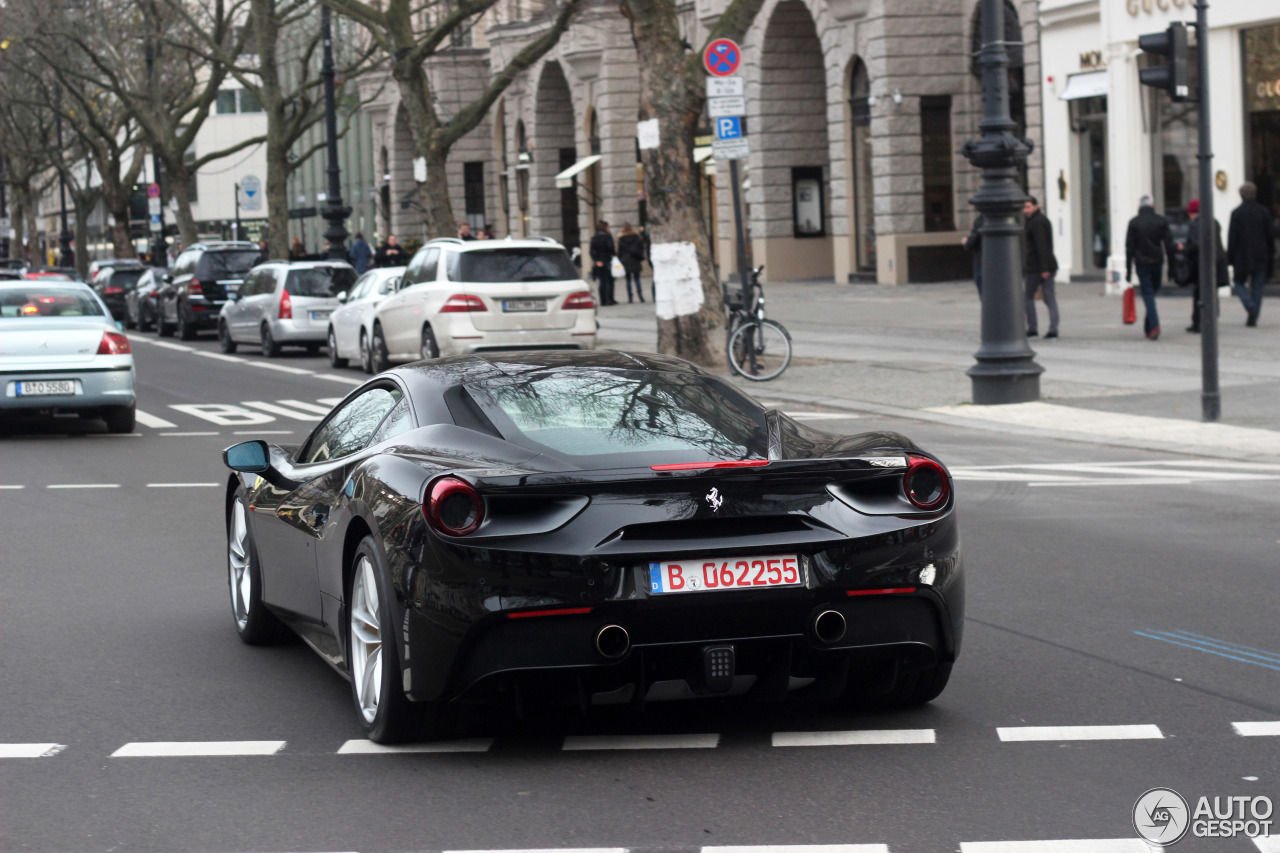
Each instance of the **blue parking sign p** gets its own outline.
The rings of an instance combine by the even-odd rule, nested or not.
[[[741,127],[741,117],[723,117],[716,119],[716,138],[721,140],[739,138],[742,136]]]

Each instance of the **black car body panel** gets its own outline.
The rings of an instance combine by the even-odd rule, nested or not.
[[[224,241],[192,244],[175,259],[171,280],[161,292],[159,299],[161,325],[167,327],[185,327],[191,331],[217,328],[219,312],[231,293],[235,292],[245,275],[261,258],[261,251],[256,244],[244,241]]]
[[[822,432],[762,406],[717,378],[679,359],[641,354],[540,352],[444,359],[396,368],[352,392],[348,402],[376,383],[405,393],[417,427],[345,457],[316,464],[299,464],[301,448],[271,448],[272,470],[265,475],[232,475],[227,506],[239,484],[246,489],[263,572],[263,600],[340,670],[344,668],[345,599],[353,553],[364,536],[372,536],[390,574],[406,694],[413,700],[493,700],[514,689],[560,689],[595,704],[711,695],[697,662],[708,646],[730,644],[737,650],[734,692],[775,699],[804,690],[826,693],[843,688],[851,663],[885,661],[915,669],[953,662],[960,651],[964,612],[962,556],[953,494],[934,511],[921,511],[904,498],[903,481],[909,458],[934,459],[902,435],[883,431],[845,436]],[[633,463],[602,468],[599,456],[569,456],[497,428],[482,389],[488,384],[574,375],[575,370],[642,380],[659,375],[709,387],[749,422],[764,451],[737,467],[654,470],[655,461],[697,465],[687,450],[637,459],[627,447],[616,456]],[[717,559],[744,558],[729,571],[779,553],[798,557],[798,586],[654,594],[650,562],[687,560],[711,588]],[[484,497],[485,519],[470,536],[448,536],[429,525],[422,509],[429,484],[442,475],[459,478]],[[617,658],[600,654],[594,638],[605,625],[624,626],[631,645]],[[815,617],[826,610],[839,612],[849,627],[836,640],[815,634]]]

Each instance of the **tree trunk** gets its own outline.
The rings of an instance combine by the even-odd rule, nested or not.
[[[449,147],[440,142],[440,121],[432,105],[430,83],[424,66],[399,63],[393,71],[413,139],[415,157],[425,159],[427,166],[426,180],[418,183],[419,196],[426,238],[456,235],[457,227],[452,208],[448,184],[447,163]]]
[[[266,203],[268,214],[268,252],[270,258],[281,259],[289,257],[289,200],[288,187],[289,167],[288,160],[289,146],[283,143],[278,134],[272,132],[270,114],[266,155],[267,164],[266,181]]]
[[[659,147],[642,151],[654,277],[654,297],[658,320],[658,351],[684,358],[711,369],[726,368],[724,346],[725,312],[721,288],[712,258],[711,236],[703,219],[701,183],[693,159],[694,140],[704,100],[703,81],[685,49],[675,3],[670,0],[625,0],[640,68],[640,120],[659,119]]]
[[[198,234],[191,209],[190,190],[190,175],[186,165],[180,157],[176,159],[165,155],[162,151],[164,189],[177,205],[175,215],[179,231],[179,239],[184,247],[196,242]]]
[[[11,219],[14,235],[9,244],[9,258],[14,259],[25,259],[26,224],[22,206],[22,200],[24,196],[23,190],[15,184],[11,184],[12,192],[12,202],[10,210]]]
[[[28,239],[29,248],[27,257],[28,263],[34,266],[45,266],[48,260],[47,254],[41,251],[37,241],[37,237],[39,233],[39,226],[35,189],[29,186],[23,195],[23,211],[27,221]]]
[[[82,279],[87,280],[89,263],[88,252],[88,219],[99,194],[97,190],[71,192],[75,215],[74,238],[75,242],[74,247],[75,266]]]

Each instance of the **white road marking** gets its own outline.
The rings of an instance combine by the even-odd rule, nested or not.
[[[819,412],[794,412],[789,411],[782,413],[796,420],[844,420],[859,419],[862,415],[847,413]]]
[[[710,846],[701,848],[701,853],[889,853],[889,845],[879,844],[843,844],[841,845],[770,845],[748,846]]]
[[[86,434],[87,437],[100,438],[117,438],[142,437],[142,433],[135,432],[131,433],[92,433]]]
[[[241,430],[232,432],[233,435],[289,435],[294,434],[295,430]]]
[[[304,412],[313,412],[322,416],[328,414],[333,406],[324,406],[293,399],[284,399],[277,401],[278,403]]]
[[[441,853],[630,853],[628,848],[532,848],[528,849],[486,850],[446,850]]]
[[[209,482],[198,482],[178,483],[150,483],[146,484],[146,488],[199,488],[216,487],[222,484]]]
[[[50,484],[45,487],[51,489],[111,489],[120,488],[120,484]]]
[[[339,397],[328,397],[326,398],[318,398],[317,402],[333,407],[342,402],[345,398]]]
[[[1120,839],[1088,839],[1024,841],[963,842],[959,845],[961,853],[1150,853],[1154,848],[1138,838],[1122,838]]]
[[[243,406],[298,420],[309,421],[318,420],[322,416],[311,412],[300,411],[271,403],[260,401],[244,401]]]
[[[141,410],[135,410],[135,419],[144,426],[157,429],[176,428],[176,424],[167,420]]]
[[[25,488],[25,485],[0,485],[0,490],[20,490]]]
[[[201,350],[196,352],[197,355],[223,361],[235,363],[245,363],[249,360],[220,352],[206,351]]]
[[[313,371],[262,361],[246,361],[246,363],[256,367],[278,371],[295,375],[314,375]]]
[[[221,434],[216,431],[190,431],[188,432],[168,432],[160,433],[158,434],[168,437],[182,437],[205,436],[216,436]]]
[[[1252,839],[1255,845],[1261,853],[1280,853],[1280,836],[1275,837],[1257,838]]]
[[[920,744],[936,744],[936,733],[934,729],[905,729],[903,730],[869,730],[798,732],[775,732],[772,736],[772,745],[776,747],[798,747],[821,746]]]
[[[274,416],[248,410],[240,406],[225,404],[171,404],[169,408],[191,415],[219,426],[254,426],[275,421]]]
[[[351,378],[329,373],[324,373],[320,374],[314,374],[313,378],[346,384],[353,385],[353,386],[363,384],[364,380]]]
[[[1160,478],[1153,477],[1149,478],[1136,478],[1105,480],[1081,480],[1073,482],[1049,481],[1027,483],[1031,487],[1060,487],[1083,486],[1127,486],[1150,485],[1190,485],[1193,481],[1188,479]]]
[[[368,740],[348,740],[338,749],[337,754],[346,755],[438,753],[436,754],[487,752],[493,744],[493,738],[426,743],[391,745],[378,744]]]
[[[128,743],[116,750],[111,757],[192,757],[270,755],[276,754],[286,745],[286,741],[212,741],[208,742],[134,742]]]
[[[565,737],[562,747],[563,751],[592,751],[625,750],[716,748],[719,742],[720,734],[671,734],[665,735],[578,736]]]
[[[1045,726],[1000,727],[996,729],[1000,740],[1008,742],[1048,741],[1101,740],[1160,739],[1164,737],[1158,726],[1151,724],[1134,725]]]
[[[1259,721],[1255,722],[1236,722],[1232,724],[1237,734],[1244,737],[1263,736],[1280,736],[1280,721]]]
[[[65,745],[54,743],[5,743],[0,745],[0,759],[7,758],[31,758],[50,757],[56,755],[66,749]]]
[[[134,341],[138,341],[148,343],[155,346],[167,349],[184,352],[196,352],[195,348],[184,345],[156,339],[134,337],[129,340]]]

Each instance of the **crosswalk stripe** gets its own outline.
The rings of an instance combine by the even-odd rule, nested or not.
[[[271,403],[259,401],[244,401],[242,405],[249,408],[256,409],[272,414],[292,418],[297,420],[312,421],[319,420],[320,416],[312,412],[300,411]]]
[[[314,375],[313,371],[262,361],[246,361],[246,363],[252,366],[297,375]]]
[[[163,418],[154,415],[141,410],[135,410],[135,417],[136,421],[144,426],[157,429],[176,428],[176,424]]]
[[[841,746],[854,745],[878,745],[931,744],[936,743],[936,733],[934,729],[905,729],[901,730],[867,730],[800,732],[775,732],[772,737],[772,746],[777,747]]]
[[[1280,736],[1280,721],[1257,721],[1255,722],[1236,722],[1232,724],[1234,729],[1238,735],[1246,737],[1263,736]]]
[[[1082,839],[1062,840],[963,842],[959,845],[961,853],[1149,853],[1154,848],[1138,838],[1122,838],[1120,839]]]
[[[435,753],[463,753],[486,752],[493,745],[493,738],[425,743],[386,745],[366,740],[348,740],[338,749],[337,754],[348,755]]]
[[[2,743],[0,747],[0,758],[30,758],[51,757],[66,749],[65,745],[54,743]]]
[[[1150,724],[1134,725],[1045,726],[1002,727],[996,728],[1000,740],[1008,742],[1045,741],[1101,740],[1147,739],[1160,739],[1164,737],[1158,726]]]
[[[111,757],[203,757],[226,756],[259,756],[276,754],[286,745],[286,741],[186,741],[184,742],[134,742],[128,743],[116,750]]]
[[[446,850],[441,853],[629,853],[629,848],[530,848],[528,849],[504,849],[482,850]]]
[[[665,735],[579,736],[571,736],[564,739],[562,746],[563,751],[587,751],[716,748],[719,742],[720,734],[669,734]]]
[[[1261,853],[1280,853],[1280,836],[1275,837],[1257,838],[1252,839],[1255,845]]]

